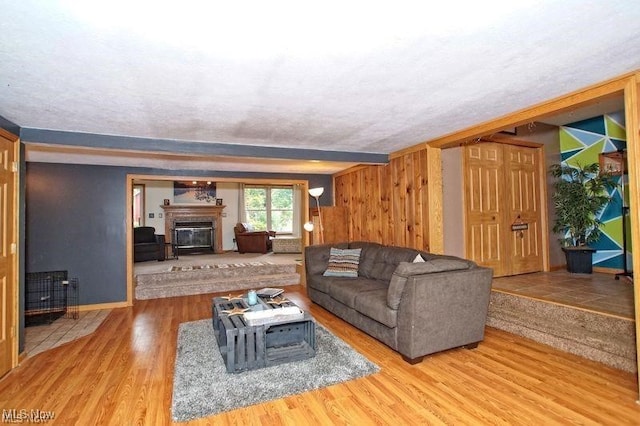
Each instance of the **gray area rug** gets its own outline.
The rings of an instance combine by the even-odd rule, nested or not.
[[[177,342],[177,352],[174,375],[172,406],[172,417],[174,421],[186,421],[317,389],[379,372],[379,367],[357,352],[347,344],[316,322],[316,357],[306,360],[234,374],[227,373],[213,331],[211,319],[197,321],[180,324]]]

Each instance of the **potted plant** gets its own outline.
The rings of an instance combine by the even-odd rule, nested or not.
[[[564,236],[559,239],[567,260],[567,271],[575,273],[592,273],[592,255],[595,250],[587,245],[598,240],[601,234],[600,227],[602,223],[597,216],[611,199],[607,191],[617,186],[615,180],[610,174],[600,174],[598,162],[584,166],[579,165],[576,167],[560,164],[551,165],[550,174],[556,178],[553,197],[556,213],[553,231]]]

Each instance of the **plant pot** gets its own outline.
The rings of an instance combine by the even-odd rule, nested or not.
[[[595,249],[588,247],[565,247],[561,249],[564,251],[567,263],[567,272],[573,273],[592,274],[592,256]]]

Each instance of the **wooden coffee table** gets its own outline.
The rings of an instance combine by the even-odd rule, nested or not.
[[[258,304],[250,307],[245,294],[243,297],[217,297],[212,299],[212,318],[214,333],[228,372],[235,373],[260,368],[267,367],[314,357],[316,352],[315,320],[306,310],[302,319],[279,321],[263,325],[251,326],[246,324],[242,312],[248,310],[278,309],[284,307],[297,305],[283,297],[273,300],[258,297]]]

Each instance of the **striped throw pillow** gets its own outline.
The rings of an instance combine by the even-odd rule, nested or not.
[[[358,274],[359,261],[361,252],[361,248],[355,249],[346,249],[330,248],[330,255],[327,269],[323,274],[323,276],[336,277],[351,277],[356,278]]]

